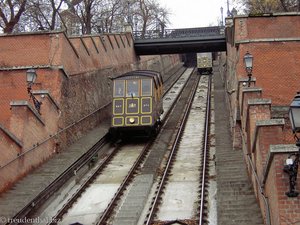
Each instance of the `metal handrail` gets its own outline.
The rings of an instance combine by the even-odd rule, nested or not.
[[[249,154],[246,154],[247,158],[248,161],[251,167],[252,173],[253,174],[254,174],[255,179],[258,185],[257,185],[259,189],[259,193],[260,193],[263,199],[266,211],[265,214],[266,221],[266,225],[271,225],[270,208],[269,209],[268,197],[265,196],[264,190],[260,180],[255,170],[251,157],[250,158]],[[246,148],[245,143],[245,139],[243,135],[240,136],[242,136],[243,148]]]
[[[148,39],[156,39],[161,38],[159,39],[174,38],[192,37],[207,36],[217,36],[224,35],[223,28],[218,26],[215,26],[211,27],[203,27],[195,28],[177,29],[173,29],[155,30],[139,31],[135,31],[133,32],[133,36],[135,40]]]
[[[270,212],[269,203],[268,205],[267,197],[266,197],[260,181],[256,172],[254,168],[253,162],[252,161],[249,155],[247,153],[247,158],[251,166],[252,172],[253,173],[257,183],[258,183],[258,185],[259,191],[263,198],[266,210],[266,223],[267,225],[271,225]]]

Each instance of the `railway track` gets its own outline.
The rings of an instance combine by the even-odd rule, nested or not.
[[[177,130],[183,129],[183,126],[178,126],[178,121],[184,121],[184,110],[187,117],[189,105],[186,101],[193,99],[194,91],[197,86],[199,76],[194,74],[190,78],[180,96],[175,100],[176,106],[172,109],[172,113],[168,116],[167,121],[162,128],[160,133],[152,147],[150,152],[138,175],[133,182],[131,186],[125,195],[125,197],[119,205],[122,205],[116,209],[116,213],[112,217],[107,223],[108,224],[120,225],[127,224],[144,224],[144,222],[142,218],[147,214],[154,215],[155,211],[155,207],[153,207],[153,214],[147,211],[144,213],[142,208],[140,207],[146,205],[145,208],[148,208],[146,201],[151,194],[149,190],[155,182],[160,176],[163,170],[161,164],[170,153],[170,149],[174,142],[176,142],[174,133],[181,132]],[[175,84],[173,92],[177,92],[177,88]],[[153,223],[152,218],[148,222],[149,224]],[[160,199],[159,195],[157,195],[157,199]],[[169,96],[164,97],[169,99]],[[154,192],[159,192],[156,189]]]
[[[76,208],[80,207],[83,203],[87,207],[91,206],[92,207],[95,202],[90,198],[93,192],[97,197],[97,203],[101,202],[104,207],[98,207],[95,212],[92,208],[88,213],[91,220],[96,217],[98,217],[97,224],[102,224],[106,217],[110,212],[115,203],[119,198],[126,187],[134,175],[137,169],[140,165],[148,150],[151,142],[146,143],[146,147],[144,143],[138,144],[128,144],[120,146],[109,155],[109,159],[99,165],[92,174],[73,195],[68,201],[68,203],[64,205],[52,219],[51,224],[57,224],[57,221],[62,221],[58,224],[69,224],[74,222],[73,219],[77,220]],[[122,175],[118,174],[118,178],[110,176],[111,174],[115,173],[116,168],[120,167],[122,164]],[[95,223],[86,218],[85,222],[86,224]],[[110,191],[106,191],[109,183]],[[126,153],[126,162],[123,161]],[[62,218],[66,214],[66,219]],[[115,183],[111,183],[113,179]],[[98,194],[94,192],[97,190]]]
[[[148,225],[153,224],[169,224],[173,221],[191,225],[198,224],[206,224],[207,209],[205,205],[207,192],[207,184],[208,168],[207,164],[208,152],[209,121],[210,115],[210,96],[211,78],[206,76],[201,78],[198,88],[194,88],[193,98],[190,98],[187,109],[178,131],[163,173],[155,191],[153,199],[151,203],[147,218],[144,223]]]
[[[127,219],[122,217],[122,208],[126,207],[132,187],[138,185],[136,184],[141,176],[151,177],[147,182],[149,192],[156,179],[160,177],[159,187],[152,203],[145,224],[165,224],[159,217],[160,205],[158,200],[162,198],[162,191],[168,188],[166,180],[169,179],[169,174],[173,172],[174,164],[181,139],[187,119],[193,104],[193,99],[203,97],[198,95],[197,92],[202,93],[206,87],[197,88],[199,78],[196,74],[190,76],[192,69],[188,69],[181,77],[176,78],[176,83],[165,92],[164,99],[164,108],[165,112],[162,116],[163,125],[162,131],[155,140],[151,140],[145,143],[140,144],[127,142],[110,149],[104,158],[95,165],[79,183],[68,191],[67,197],[58,201],[55,210],[53,206],[43,208],[44,212],[36,211],[42,204],[46,200],[59,190],[63,183],[83,168],[92,161],[99,151],[107,142],[107,136],[102,140],[83,158],[83,157],[65,172],[43,192],[45,196],[40,195],[32,202],[27,205],[15,218],[36,217],[51,216],[52,219],[43,224],[70,224],[84,220],[83,224],[123,224],[122,220]],[[206,185],[206,181],[201,181],[197,191],[202,191],[199,198],[200,208],[198,217],[201,225],[205,217],[205,198],[200,196],[205,196]],[[89,211],[85,211],[89,216],[82,217],[76,210],[82,207]],[[159,167],[168,154],[167,166],[164,169]],[[143,209],[141,208],[134,219],[137,224]],[[203,166],[202,178],[207,177],[207,168]],[[204,152],[201,160],[205,163],[207,157]],[[207,142],[207,138],[204,138],[203,147],[208,146]],[[195,218],[192,218],[190,224],[195,224]],[[208,132],[208,122],[205,122],[206,131]],[[185,107],[185,113],[181,112]],[[64,174],[70,174],[64,178]],[[206,113],[209,113],[209,106]],[[94,197],[98,201],[93,201]],[[177,124],[178,120],[182,123]],[[209,99],[209,93],[206,98]],[[146,199],[146,195],[142,198]]]
[[[119,146],[117,153],[111,153],[115,156],[109,157],[109,160],[98,166],[90,177],[75,192],[72,196],[60,209],[52,219],[50,224],[57,224],[57,220],[61,222],[58,224],[69,224],[74,222],[78,219],[76,216],[76,209],[81,205],[85,205],[85,207],[89,207],[86,199],[88,199],[93,189],[97,188],[97,193],[104,193],[103,189],[101,190],[100,184],[108,184],[103,180],[107,180],[109,176],[113,171],[109,169],[102,169],[111,167],[115,168],[119,166],[118,164],[123,160],[129,163],[125,167],[123,162],[122,172],[127,175],[121,178],[122,181],[114,186],[118,186],[111,196],[106,193],[105,197],[101,196],[98,196],[98,202],[105,202],[105,198],[111,199],[109,203],[104,203],[105,207],[101,209],[98,207],[97,212],[93,213],[93,209],[89,211],[89,215],[94,214],[89,219],[85,219],[85,223],[93,223],[90,221],[94,218],[96,224],[104,224],[107,219],[112,213],[118,201],[139,167],[140,167],[147,152],[152,144],[151,141],[144,147],[139,145],[139,148],[135,148],[130,143],[123,146]],[[178,80],[176,86],[176,91],[182,90],[188,80],[189,74]],[[128,159],[124,159],[125,155],[121,154],[125,152],[129,155],[135,154],[131,163]],[[171,95],[176,95],[179,93],[172,91]],[[172,107],[168,107],[166,111],[171,111]],[[176,102],[176,97],[174,96],[172,102]],[[130,148],[134,152],[128,153]],[[107,177],[102,180],[101,179],[102,177]],[[96,176],[101,173],[101,176]],[[112,186],[110,189],[113,190]],[[170,95],[166,94],[170,97]]]
[[[82,168],[93,160],[93,159],[104,146],[108,144],[108,135],[106,135],[101,139],[90,149],[84,154],[75,162],[71,165],[56,179],[45,189],[40,193],[31,201],[20,211],[10,220],[12,221],[6,224],[20,224],[17,222],[12,222],[14,221],[21,221],[25,218],[30,218],[38,208],[42,206],[49,198],[63,186],[63,184],[69,180],[77,174]]]
[[[62,221],[58,224],[68,224],[76,222],[80,219],[75,209],[83,205],[88,208],[92,207],[93,203],[85,203],[88,201],[93,189],[97,189],[97,193],[103,193],[103,195],[97,197],[97,203],[101,202],[105,206],[102,208],[98,206],[96,213],[91,209],[88,216],[84,219],[84,223],[88,224],[92,223],[97,224],[105,224],[107,220],[112,214],[118,204],[118,202],[139,168],[143,162],[152,145],[152,141],[147,142],[146,146],[142,145],[136,148],[131,144],[127,144],[119,148],[118,152],[109,163],[110,164],[105,166],[113,168],[119,167],[120,162],[122,162],[122,173],[125,175],[117,182],[115,181],[114,187],[110,187],[111,190],[116,189],[110,194],[106,193],[104,197],[104,189],[107,183],[112,183],[116,176],[118,177],[121,175],[116,175],[115,171],[109,169],[100,171],[96,170],[90,177],[82,186],[73,196],[68,202],[71,202],[64,205],[59,211],[56,216],[52,218],[52,222],[48,224],[57,224],[57,221]],[[176,89],[183,90],[183,89],[189,77],[188,73],[184,77],[179,79],[176,85]],[[133,155],[134,160],[128,160],[128,155]],[[100,173],[102,174],[97,179],[93,178]],[[75,201],[77,203],[71,209],[71,207]],[[105,199],[112,199],[108,202],[105,202]],[[171,95],[178,95],[174,91]],[[171,107],[166,110],[171,111],[172,107]],[[174,96],[173,100],[176,101],[176,97]],[[125,151],[127,156],[123,155]],[[66,219],[62,218],[64,214]],[[92,181],[96,184],[91,184]],[[67,213],[68,209],[71,212]],[[110,174],[115,174],[111,176]]]

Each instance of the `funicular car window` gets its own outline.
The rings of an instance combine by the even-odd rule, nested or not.
[[[126,84],[127,83],[126,97],[138,97],[139,95],[139,82],[136,80],[127,80]]]
[[[124,97],[125,81],[123,80],[115,80],[114,85],[114,97]]]
[[[151,96],[152,94],[152,85],[151,85],[152,83],[150,79],[143,79],[142,82],[142,96]]]

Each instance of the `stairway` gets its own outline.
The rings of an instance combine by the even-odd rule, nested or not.
[[[217,204],[218,224],[223,225],[264,225],[263,220],[259,206],[254,193],[253,188],[246,171],[246,164],[243,157],[243,153],[241,149],[237,150],[233,149],[232,140],[230,130],[228,106],[226,104],[224,84],[223,83],[219,72],[215,72],[214,75],[215,121],[216,145],[216,161],[217,183]]]

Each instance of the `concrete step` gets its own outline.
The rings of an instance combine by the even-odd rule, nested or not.
[[[222,210],[221,208],[220,213],[221,211],[226,212],[227,210],[229,211],[231,210],[236,211],[238,207],[239,208],[243,208],[243,210],[245,210],[249,212],[252,211],[253,208],[257,207],[257,211],[256,209],[255,212],[260,212],[260,209],[259,209],[256,201],[254,201],[251,203],[245,203],[244,201],[240,201],[240,202],[233,203],[226,205],[222,205]]]
[[[223,180],[233,177],[237,177],[242,179],[245,180],[245,176],[247,176],[247,173],[245,171],[241,171],[235,172],[225,170],[223,171],[218,171],[217,169],[217,174],[220,175],[221,179],[222,180]]]
[[[253,192],[253,195],[239,195],[235,194],[231,195],[226,194],[228,195],[222,194],[221,196],[218,192],[218,197],[217,195],[218,200],[222,200],[226,202],[223,203],[226,205],[232,202],[241,201],[245,201],[247,202],[251,200],[256,199]]]
[[[221,158],[216,157],[216,164],[221,165],[225,165],[223,166],[230,165],[237,165],[237,167],[243,167],[241,168],[245,167],[243,166],[245,163],[244,161],[240,161],[243,159],[236,159],[232,158],[220,157]]]
[[[259,219],[257,220],[253,220],[241,219],[231,218],[233,219],[222,220],[222,225],[264,225]]]
[[[238,181],[224,180],[223,182],[220,178],[219,181],[222,181],[220,186],[220,187],[224,188],[222,187],[227,188],[238,188],[247,187],[252,188],[252,186],[248,183],[244,181]]]
[[[242,176],[237,176],[233,175],[229,176],[231,175],[223,175],[222,179],[219,179],[216,181],[221,182],[226,181],[230,179],[231,181],[235,181],[239,182],[240,181],[249,182],[248,179]],[[221,188],[221,185],[220,186]]]

